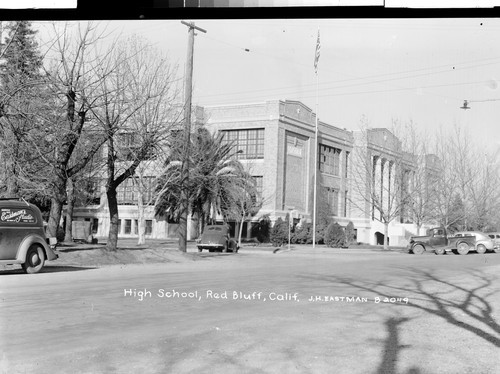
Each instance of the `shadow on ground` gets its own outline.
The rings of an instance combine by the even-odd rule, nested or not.
[[[356,290],[379,295],[381,299],[390,299],[398,295],[412,295],[409,303],[401,306],[414,309],[442,319],[449,324],[474,334],[488,343],[496,347],[500,347],[500,326],[497,319],[498,314],[490,300],[495,300],[500,291],[496,285],[500,280],[498,276],[487,274],[478,270],[470,270],[466,277],[450,280],[440,276],[436,272],[410,268],[402,268],[408,282],[405,286],[394,285],[389,282],[383,281],[374,282],[357,278],[331,275],[320,277],[308,275],[301,276],[306,280],[319,280],[329,283],[342,284]],[[375,374],[395,374],[399,373],[397,369],[398,358],[402,350],[411,348],[400,343],[399,332],[402,326],[410,320],[407,318],[392,317],[385,320],[387,335],[384,345],[379,366]],[[421,373],[420,368],[412,367],[404,374],[416,374]]]
[[[40,273],[50,273],[67,272],[71,272],[88,270],[95,269],[95,267],[72,266],[62,266],[46,265],[41,271]],[[4,270],[0,269],[0,275],[11,275],[20,274],[18,275],[26,274],[22,268],[14,268],[10,269],[6,269]]]

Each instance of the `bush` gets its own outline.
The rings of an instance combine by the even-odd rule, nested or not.
[[[287,221],[283,221],[283,219],[279,218],[278,218],[274,224],[271,230],[270,235],[270,240],[273,246],[277,246],[277,247],[281,246],[286,243],[288,243],[288,225]]]
[[[329,226],[331,222],[331,221],[325,218],[320,217],[316,225],[316,243],[319,244],[326,244],[325,237]],[[311,238],[311,242],[312,244],[312,240]]]
[[[296,226],[296,227],[291,238],[291,242],[295,244],[311,244],[312,242],[312,224],[310,223],[304,223],[299,226]]]
[[[261,243],[267,243],[270,241],[271,221],[268,214],[261,217],[261,218],[257,223],[252,225],[252,237],[255,237]]]
[[[345,228],[346,246],[348,246],[356,241],[355,232],[355,228],[353,223],[351,222],[349,222]]]
[[[325,233],[324,241],[327,246],[334,248],[345,247],[346,243],[346,237],[344,229],[337,223],[333,221],[328,227]]]

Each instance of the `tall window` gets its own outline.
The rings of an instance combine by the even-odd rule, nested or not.
[[[331,212],[333,216],[338,216],[338,209],[339,195],[339,191],[334,189],[335,188],[327,187],[325,189],[328,203],[331,209]]]
[[[345,151],[345,178],[348,178],[349,162],[349,154],[351,154],[347,151]]]
[[[344,190],[343,203],[343,217],[347,217],[348,205],[348,190],[346,190],[345,192]]]
[[[257,201],[261,201],[262,200],[263,188],[263,177],[261,176],[252,176],[253,180],[255,181],[255,185],[257,194]]]
[[[147,220],[145,221],[146,225],[145,230],[145,235],[150,235],[152,234],[153,222],[152,220]]]
[[[340,158],[341,150],[336,148],[331,147],[324,145],[320,145],[320,150],[319,167],[321,172],[332,175],[336,176],[340,176]]]
[[[130,219],[126,219],[125,222],[124,233],[127,234],[131,234],[132,222],[132,220]]]
[[[141,180],[138,179],[128,178],[119,185],[117,189],[117,196],[118,204],[123,205],[133,205],[137,204],[138,197],[135,188],[134,183],[141,183]],[[156,177],[148,176],[142,178],[142,184],[137,187],[142,191],[143,197],[143,204],[153,204],[152,198],[154,189],[155,189]]]
[[[260,159],[264,158],[264,129],[244,129],[240,130],[224,130],[220,131],[224,134],[223,143],[231,143],[235,144],[235,149],[239,152],[236,157],[239,159]]]
[[[136,203],[134,194],[134,190],[133,179],[129,178],[125,180],[118,186],[117,191],[117,196],[118,204],[123,205],[132,205]]]

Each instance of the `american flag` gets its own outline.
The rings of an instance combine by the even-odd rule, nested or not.
[[[318,28],[317,44],[316,47],[314,65],[316,75],[317,73],[317,68],[320,55],[320,33]]]

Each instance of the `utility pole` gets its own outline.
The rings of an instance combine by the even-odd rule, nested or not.
[[[189,167],[190,145],[191,119],[192,86],[193,64],[194,38],[194,29],[206,33],[206,30],[196,27],[194,23],[190,23],[183,21],[180,22],[189,28],[188,49],[187,54],[185,86],[185,97],[184,116],[185,120],[184,135],[184,145],[181,169],[181,184],[180,207],[179,232],[178,230],[179,240],[179,250],[183,252],[187,252],[187,222],[189,210],[189,193],[188,189],[189,181]]]

